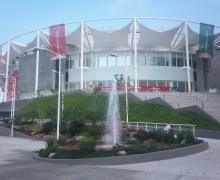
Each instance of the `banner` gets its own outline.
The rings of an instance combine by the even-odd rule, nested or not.
[[[212,25],[200,23],[200,27],[199,44],[199,57],[205,59],[211,59],[213,57],[214,41],[214,26]]]
[[[16,79],[15,96],[16,95],[18,84],[18,71],[16,68],[14,71],[13,69],[9,75],[10,77],[8,79],[7,95],[7,101],[11,101],[13,96],[12,94],[14,90],[13,87],[14,89],[13,83],[14,85],[14,79]],[[11,77],[13,78],[10,78]]]
[[[65,29],[65,25],[63,24],[58,24],[60,25],[55,25],[50,27],[50,50],[52,51],[51,54],[51,59],[53,60],[57,59],[57,54],[62,56],[62,58],[65,58],[66,56],[66,50],[67,52],[66,46],[66,42]],[[52,53],[53,52],[55,53]]]

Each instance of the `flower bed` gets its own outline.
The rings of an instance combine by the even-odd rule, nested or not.
[[[167,132],[161,132],[159,131],[150,133],[143,130],[136,131],[135,133],[131,130],[129,130],[124,133],[128,136],[124,140],[124,144],[120,145],[113,145],[115,146],[107,145],[97,144],[97,140],[92,137],[86,137],[82,136],[79,141],[76,141],[74,145],[67,145],[68,140],[61,140],[57,142],[56,140],[51,140],[48,144],[47,148],[39,150],[39,156],[43,157],[47,157],[55,159],[77,159],[88,158],[101,157],[120,156],[127,155],[140,154],[152,152],[161,151],[179,148],[201,143],[202,141],[195,139],[191,132],[175,134],[171,131]],[[132,137],[126,132],[132,132],[133,136]],[[62,145],[59,144],[62,143]]]

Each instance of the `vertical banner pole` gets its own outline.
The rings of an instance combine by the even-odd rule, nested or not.
[[[15,103],[16,89],[17,81],[16,83],[16,78],[13,78],[11,77],[13,85],[12,97],[11,110],[11,118],[12,122],[11,127],[11,135],[13,138],[14,134],[14,117],[15,107]]]
[[[126,123],[128,123],[128,92],[127,83],[128,79],[127,72],[126,56],[125,57],[125,85],[126,99]]]
[[[187,69],[187,76],[188,88],[188,92],[191,92],[191,86],[190,73],[190,69],[189,58],[189,54],[188,39],[188,35],[187,22],[183,23],[185,24],[185,41],[186,51],[186,55]]]
[[[81,54],[80,65],[81,79],[81,84],[80,89],[83,90],[84,77],[82,76],[84,75],[83,72],[83,66],[84,52],[84,23],[85,22],[81,21]]]
[[[38,86],[39,82],[38,84],[39,78],[39,55],[40,41],[40,32],[38,29],[37,34],[37,45],[36,60],[36,67],[35,82],[35,97],[38,97]]]
[[[136,24],[137,26],[137,20],[138,19],[134,18],[134,64],[135,78],[135,92],[139,91],[138,90],[137,77],[137,67],[138,69],[137,64],[137,37],[136,36],[137,28]]]
[[[8,79],[9,67],[10,53],[11,42],[9,39],[8,43],[8,47],[7,58],[6,67],[6,71],[5,75],[6,73],[5,87],[4,102],[7,102],[8,86]]]
[[[61,102],[60,104],[61,96],[61,55],[59,55],[59,72],[58,77],[59,75],[58,82],[58,99],[57,114],[57,142],[59,139],[60,125],[60,116],[61,118],[60,114],[60,110]]]

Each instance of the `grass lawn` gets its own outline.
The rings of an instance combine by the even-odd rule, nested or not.
[[[220,130],[220,124],[205,116],[196,113],[190,112],[179,112],[170,108],[160,105],[150,104],[143,102],[137,102],[129,98],[129,121],[134,122],[159,122],[163,123],[184,124],[193,124],[197,126],[197,128],[205,129]],[[95,94],[97,95],[78,93],[72,94],[66,94],[64,97],[64,110],[63,121],[75,120],[84,121],[101,121],[105,120],[106,113],[107,109],[107,104],[108,96],[105,94]],[[53,122],[57,122],[56,121],[57,96],[50,96],[36,99],[32,101],[23,107],[20,111],[16,113],[17,120],[24,118],[35,119],[33,118],[42,119],[52,119]],[[125,120],[125,99],[122,95],[120,98],[120,108],[121,120]]]

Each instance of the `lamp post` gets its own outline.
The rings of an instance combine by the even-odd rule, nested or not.
[[[127,69],[127,65],[125,60],[125,88],[126,102],[126,121],[128,124],[128,92],[127,83],[128,83],[127,80],[128,82]]]
[[[59,76],[58,81],[58,97],[57,112],[57,134],[56,138],[58,142],[60,135],[60,111],[61,107],[60,109],[61,92],[61,57],[62,59],[61,55],[55,52],[50,50],[51,49],[41,48],[34,48],[34,51],[42,50],[43,51],[47,51],[51,53],[56,55],[58,57],[59,61],[59,65],[58,78]]]
[[[11,134],[10,134],[13,138],[14,134],[14,118],[15,104],[16,89],[16,78],[13,77],[8,75],[8,80],[9,78],[13,80],[12,82],[13,84],[12,98],[11,103],[11,111],[10,115],[12,123],[11,128]],[[6,79],[6,74],[2,73],[0,73],[0,76],[4,76]]]
[[[60,125],[61,123],[61,122],[63,118],[64,104],[64,93],[63,95],[64,91],[63,85],[64,81],[64,76],[62,72],[61,74],[61,78],[62,76],[61,81],[61,98],[62,96],[61,105],[61,116]],[[59,72],[53,69],[54,70],[50,70],[53,72],[58,74],[59,76]]]

